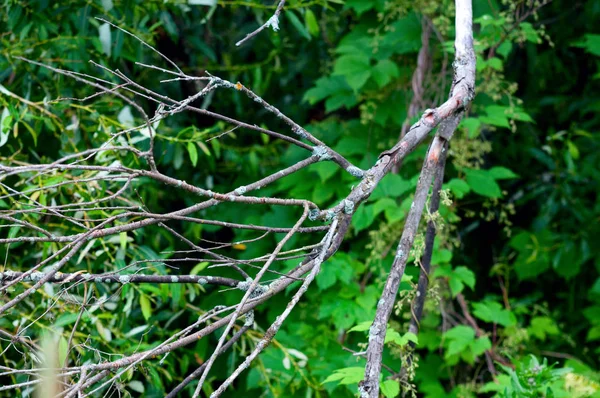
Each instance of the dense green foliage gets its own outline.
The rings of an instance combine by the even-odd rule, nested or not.
[[[555,1],[527,15],[530,1],[474,1],[478,94],[451,145],[440,212],[426,215],[441,227],[432,261],[434,267],[419,336],[406,333],[424,239],[419,236],[410,255],[418,260],[408,269],[388,332],[384,364],[398,372],[409,350],[409,341],[416,342],[417,359],[409,369],[410,384],[400,386],[384,368],[381,390],[386,397],[396,397],[401,387],[418,396],[600,397],[600,199],[600,35],[592,33],[600,19],[600,3]],[[240,81],[360,167],[369,168],[382,151],[396,144],[412,95],[411,80],[421,42],[424,15],[436,26],[430,40],[432,69],[426,76],[422,110],[445,101],[450,86],[454,13],[452,1],[360,0],[289,1],[281,15],[279,31],[266,30],[240,48],[234,43],[272,16],[274,6],[242,1],[219,1],[217,6],[195,5],[193,1],[4,1],[0,15],[0,162],[4,164],[37,163],[101,145],[117,130],[133,125],[135,111],[116,97],[100,96],[86,102],[50,100],[91,95],[97,90],[16,58],[23,57],[58,67],[113,80],[88,60],[122,71],[143,85],[180,99],[198,92],[193,82],[159,83],[168,75],[139,66],[135,62],[166,66],[156,53],[94,17],[104,17],[157,47],[189,74],[212,73],[230,81]],[[341,249],[330,259],[272,344],[225,396],[352,397],[364,372],[364,360],[341,348],[361,351],[410,204],[426,148],[424,144],[404,161],[399,173],[387,176],[354,216],[351,232]],[[64,350],[80,309],[73,301],[52,299],[62,287],[50,286],[0,318],[0,328],[13,333],[35,321],[23,334],[37,340],[51,331],[58,332],[61,363],[80,364],[106,357],[104,353],[129,354],[161,341],[197,319],[200,309],[239,301],[240,293],[188,285],[93,285],[89,293],[100,302],[84,314],[74,336],[75,350]],[[222,193],[305,158],[303,150],[240,128],[208,142],[232,126],[194,114],[179,114],[160,123],[155,151],[161,172]],[[134,264],[141,259],[165,259],[186,246],[157,226],[88,245],[83,256],[71,260],[69,271],[108,272],[133,264],[127,271],[164,274],[191,273],[231,276],[232,271],[181,261],[178,272],[159,262]],[[148,397],[163,396],[210,355],[218,335],[162,358],[145,361],[139,372],[127,372],[118,388]],[[261,193],[309,199],[324,209],[339,202],[356,181],[329,162],[321,162],[278,182]],[[202,105],[233,118],[288,133],[283,123],[235,91],[216,91]],[[296,221],[299,211],[285,207],[239,207],[227,203],[202,214],[208,219],[287,227]],[[131,202],[156,212],[173,211],[198,201],[194,195],[141,179],[126,193]],[[55,244],[0,246],[4,268],[23,271],[61,247]],[[204,389],[207,394],[244,358],[265,329],[249,331],[236,347],[218,360]],[[80,184],[39,190],[30,200],[59,204],[89,198],[114,187]],[[181,223],[177,228],[192,241],[239,241],[258,237],[257,232]],[[247,259],[270,251],[280,235],[232,247],[226,254]],[[1,366],[34,367],[33,359],[0,340]],[[0,187],[0,196],[9,188],[30,189],[61,183],[68,173],[28,181],[6,180]],[[264,329],[285,308],[285,299],[261,305],[255,321]],[[69,223],[48,222],[44,214],[29,213],[26,220],[65,235],[80,232]],[[114,154],[95,161],[143,167],[129,154]],[[27,208],[28,203],[13,197],[0,199],[0,209]],[[20,227],[0,228],[1,238],[18,236]],[[0,384],[12,384],[28,380],[25,375],[0,378]],[[278,261],[276,271],[290,270],[299,260]],[[484,352],[490,352],[499,375],[492,377]],[[306,237],[294,237],[289,247],[310,243]],[[131,134],[125,138],[145,145],[144,136]],[[83,297],[89,291],[80,285],[70,293]],[[25,288],[18,284],[7,293],[11,298]],[[152,112],[152,103],[141,103]]]

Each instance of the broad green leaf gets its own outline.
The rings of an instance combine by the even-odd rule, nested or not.
[[[375,219],[374,209],[373,205],[366,205],[362,204],[355,212],[352,220],[352,224],[356,230],[357,233],[367,228],[372,224]]]
[[[399,70],[396,64],[392,60],[386,59],[378,62],[372,69],[371,73],[373,78],[380,88],[388,84],[393,78],[397,78],[399,75]]]
[[[387,398],[395,398],[400,392],[400,386],[398,381],[392,380],[387,380],[380,383],[380,388],[383,395]]]
[[[324,266],[319,273],[316,278],[317,285],[319,288],[319,290],[324,290],[334,285],[337,279],[336,275],[336,271],[334,267],[330,266]]]
[[[368,57],[363,55],[357,54],[353,54],[349,55],[343,55],[336,60],[334,66],[333,75],[349,75],[363,72],[370,67],[370,62]]]
[[[498,180],[519,178],[517,177],[519,176],[509,169],[504,167],[496,166],[488,170],[489,174],[495,179]]]
[[[475,332],[473,328],[464,325],[460,325],[451,329],[444,333],[444,337],[446,341],[447,350],[445,356],[447,358],[454,355],[459,354],[468,347],[474,341],[475,337]]]
[[[489,323],[496,323],[506,327],[512,326],[516,324],[516,318],[513,312],[502,307],[498,302],[486,301],[484,302],[479,302],[473,303],[473,315],[482,320]]]
[[[347,96],[349,95],[353,95],[350,87],[342,76],[333,76],[329,77],[324,77],[317,80],[314,87],[308,90],[304,95],[303,100],[308,101],[311,105],[321,101],[330,96],[342,93]]]
[[[474,356],[476,357],[482,354],[486,351],[492,348],[492,346],[491,342],[487,336],[483,336],[475,340],[471,345],[471,350]]]
[[[358,16],[359,16],[365,12],[373,8],[375,4],[373,1],[357,0],[346,0],[344,5],[348,8],[353,9],[355,10]]]
[[[336,165],[330,162],[320,162],[310,167],[319,175],[321,182],[325,182],[334,175],[340,168]]]
[[[385,211],[389,209],[398,209],[399,207],[395,200],[390,198],[383,198],[378,200],[373,204],[374,214],[376,216]]]
[[[466,181],[460,179],[454,178],[449,181],[446,185],[451,191],[454,196],[458,199],[461,199],[467,194],[471,191],[471,189]]]
[[[547,335],[559,335],[559,330],[555,322],[552,318],[545,316],[541,316],[539,317],[534,317],[531,321],[531,325],[527,329],[529,334],[536,337],[540,340],[545,341]]]
[[[600,57],[600,34],[585,34],[584,37],[584,41],[583,39],[582,45],[586,50],[589,53]]]
[[[486,115],[478,117],[481,121],[481,122],[495,126],[501,127],[508,128],[510,127],[509,120],[507,113],[507,108],[503,106],[492,105],[485,108]]]
[[[349,55],[343,55],[337,59],[334,65],[333,75],[341,75],[345,76],[347,82],[350,87],[356,91],[363,86],[371,75],[370,64],[369,58],[366,56],[358,54],[353,54]]]
[[[460,127],[464,128],[467,132],[467,136],[470,138],[474,138],[478,136],[479,136],[480,131],[481,127],[481,122],[479,119],[475,118],[464,118],[460,123]]]
[[[577,246],[572,240],[566,240],[557,251],[552,262],[553,267],[560,276],[568,280],[579,274],[582,264],[582,260],[580,252]]]
[[[369,199],[374,200],[381,198],[396,198],[400,196],[414,188],[414,185],[409,181],[405,180],[397,174],[388,173],[380,182]]]
[[[371,70],[368,69],[361,72],[353,73],[354,74],[349,74],[345,76],[346,80],[350,86],[352,88],[356,91],[360,89],[368,80],[371,75]]]
[[[502,191],[489,171],[485,170],[471,169],[465,169],[466,180],[471,189],[476,193],[482,196],[493,198],[500,198],[502,195]]]

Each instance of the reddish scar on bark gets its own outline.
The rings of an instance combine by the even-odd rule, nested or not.
[[[430,155],[429,153],[428,160],[431,162],[437,162],[439,158],[441,148],[439,145],[435,145],[437,146],[431,148]]]

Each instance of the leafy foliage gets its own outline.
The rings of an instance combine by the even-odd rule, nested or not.
[[[600,244],[600,169],[600,35],[593,33],[600,18],[599,2],[535,4],[531,11],[523,1],[474,2],[478,64],[477,98],[452,143],[444,187],[449,196],[437,213],[428,215],[438,228],[424,315],[417,335],[407,330],[420,266],[409,266],[387,334],[381,388],[385,397],[396,397],[402,389],[421,396],[576,397],[600,396]],[[270,6],[249,2],[113,1],[30,2],[14,0],[3,3],[0,25],[0,163],[54,160],[66,152],[102,145],[114,133],[136,122],[133,110],[120,100],[95,97],[87,102],[50,100],[91,96],[95,90],[25,62],[19,56],[78,72],[98,73],[88,59],[103,59],[103,65],[126,71],[143,83],[154,85],[158,74],[135,64],[159,62],[157,55],[95,17],[102,16],[128,29],[163,52],[188,71],[199,75],[205,70],[246,85],[294,118],[320,139],[361,167],[372,166],[380,152],[395,144],[413,94],[411,83],[426,17],[436,27],[429,41],[431,70],[427,77],[421,111],[445,99],[450,83],[448,60],[452,59],[453,3],[446,0],[288,1],[280,20],[280,32],[266,31],[239,49],[233,43],[273,15]],[[316,281],[273,342],[229,395],[282,397],[309,396],[352,397],[363,374],[365,361],[341,348],[361,352],[410,205],[425,147],[408,156],[398,174],[388,175],[354,215],[350,240],[323,268]],[[93,287],[94,305],[78,319],[79,305],[88,292],[79,286],[73,301],[53,302],[61,287],[50,285],[27,301],[28,306],[0,319],[0,328],[38,340],[53,331],[61,362],[85,362],[117,348],[126,355],[148,348],[153,336],[169,337],[198,316],[198,302],[215,303],[228,296],[200,285],[121,285],[101,283]],[[224,191],[291,164],[302,156],[299,149],[200,116],[181,116],[156,126],[158,168],[195,184]],[[157,228],[138,234],[122,234],[105,245],[93,240],[83,251],[89,255],[71,260],[86,272],[141,271],[168,276],[172,250],[183,249],[181,243]],[[209,357],[214,340],[207,338],[171,355],[144,363],[144,372],[123,374],[118,389],[147,396],[163,396]],[[338,203],[356,181],[326,163],[319,163],[267,188],[265,193],[289,192],[324,207]],[[93,199],[108,186],[62,188],[64,173],[20,182],[39,193],[31,198],[43,204]],[[194,196],[150,182],[135,186],[132,203],[159,212],[195,203]],[[284,225],[295,219],[294,210],[277,208],[238,210],[226,205],[205,211],[219,220],[252,224]],[[282,124],[237,96],[219,94],[198,105],[275,129]],[[0,248],[5,268],[22,271],[60,249],[48,243],[40,253],[20,243]],[[253,232],[193,224],[185,226],[185,237],[196,240],[240,242],[257,237]],[[215,367],[213,383],[224,378],[261,338],[260,330],[252,330]],[[230,254],[244,260],[275,244],[275,236],[256,242],[231,246]],[[36,365],[5,341],[0,341],[4,361],[24,368]],[[162,91],[184,99],[198,91],[192,82],[162,84]],[[256,322],[263,326],[281,312],[285,299],[260,308]],[[0,209],[27,209],[28,204],[7,196],[7,186],[0,185]],[[98,159],[105,164],[134,165],[135,158],[122,154]],[[195,275],[210,264],[179,261],[177,267]],[[18,237],[21,228],[1,221],[1,237]],[[28,381],[27,375],[0,376],[0,386]],[[75,233],[67,224],[49,226],[58,235]],[[24,220],[35,224],[45,222],[44,214],[29,213]],[[292,258],[276,265],[280,273],[298,265]],[[403,366],[409,379],[399,383],[395,375]],[[123,139],[143,143],[148,139],[139,133]],[[493,380],[487,358],[501,374]],[[76,322],[71,351],[66,344]],[[32,388],[23,387],[21,396],[31,396]],[[24,287],[15,286],[10,295],[21,293]],[[85,348],[89,339],[99,352]],[[228,270],[219,269],[213,274],[227,276]],[[467,308],[455,306],[462,297]],[[142,258],[155,262],[136,264]]]

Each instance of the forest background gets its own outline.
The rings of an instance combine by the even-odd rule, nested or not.
[[[419,266],[410,264],[402,283],[385,347],[382,393],[389,398],[403,391],[425,397],[517,396],[600,397],[600,170],[600,1],[473,1],[477,79],[475,100],[450,145],[441,210],[432,216],[439,226],[425,311],[418,335],[406,333]],[[376,162],[380,153],[396,144],[403,124],[415,122],[423,111],[445,101],[452,79],[454,4],[446,0],[334,0],[288,1],[279,18],[278,31],[268,28],[239,47],[234,44],[271,18],[277,4],[236,0],[142,1],[4,1],[0,8],[0,164],[35,163],[101,145],[107,133],[133,125],[132,107],[115,97],[97,96],[85,102],[55,98],[83,98],[96,92],[93,88],[17,58],[22,57],[59,68],[107,78],[91,59],[172,97],[187,98],[200,90],[196,82],[159,83],[164,75],[135,63],[165,65],[158,55],[98,17],[104,18],[155,46],[189,75],[199,76],[206,72],[245,85],[364,170]],[[427,147],[424,143],[404,160],[398,174],[389,174],[356,213],[346,242],[328,262],[271,344],[224,396],[352,397],[363,375],[364,359],[351,353],[365,349],[366,337],[412,198]],[[91,357],[146,349],[180,330],[206,306],[237,303],[240,293],[180,284],[121,286],[98,283],[93,288],[93,298],[107,298],[90,313],[78,318],[80,306],[67,300],[48,306],[59,285],[50,285],[0,318],[0,329],[13,334],[29,324],[24,334],[37,341],[52,331],[61,361],[81,364]],[[196,114],[182,113],[157,126],[157,165],[163,172],[196,185],[224,192],[298,161],[304,155],[295,146]],[[126,373],[105,392],[158,397],[166,394],[209,357],[219,335],[206,337],[161,359],[145,360],[140,371]],[[183,249],[181,243],[156,226],[91,247],[72,263],[91,273],[109,272],[141,259],[172,259],[172,251]],[[268,188],[267,193],[307,198],[325,209],[343,199],[356,179],[323,161]],[[218,91],[197,105],[262,127],[281,128],[282,122],[234,91]],[[272,225],[293,224],[297,214],[287,207],[219,207],[205,212],[218,220],[248,224]],[[194,204],[194,195],[145,180],[128,197],[159,213]],[[208,394],[233,370],[262,336],[260,325],[243,336],[235,347],[217,360],[203,391]],[[55,246],[18,243],[0,246],[1,268],[22,271]],[[250,231],[181,222],[181,233],[192,240],[239,242],[256,236]],[[34,361],[7,338],[0,341],[0,364],[12,368],[36,366]],[[186,275],[207,272],[208,262],[153,262],[144,268],[146,273],[171,274],[173,265]],[[228,255],[243,259],[260,255],[282,237],[276,233],[262,240],[228,247]],[[34,199],[47,204],[60,197],[90,196],[89,185],[40,190]],[[256,324],[268,325],[284,308],[287,300],[271,300],[256,311]],[[35,189],[37,181],[5,181],[0,187],[0,211],[19,206],[5,184]],[[405,383],[393,378],[413,342],[417,353]],[[413,78],[419,52],[425,44],[426,65],[421,92],[415,93]],[[18,237],[20,229],[0,219],[0,238]],[[29,381],[27,374],[0,375],[0,386]],[[424,243],[420,235],[411,254],[418,260]],[[297,266],[297,259],[279,263],[282,272]],[[31,396],[33,386],[17,389],[19,396]],[[215,269],[211,275],[230,275],[228,270]],[[418,112],[409,116],[411,100]],[[19,284],[9,294],[24,290]]]

